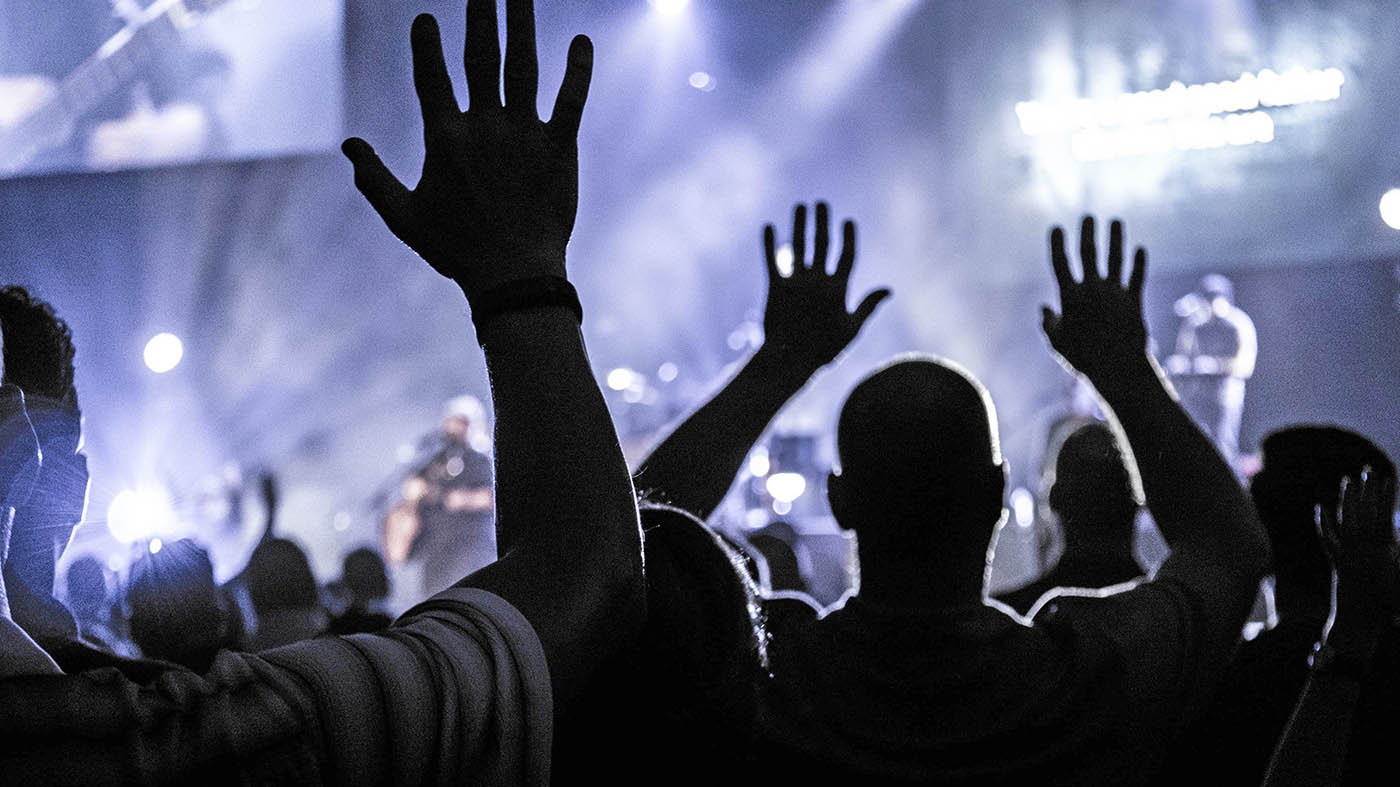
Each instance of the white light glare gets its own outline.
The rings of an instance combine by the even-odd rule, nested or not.
[[[1034,516],[1034,499],[1030,492],[1023,487],[1014,490],[1010,497],[1011,506],[1016,524],[1021,528],[1028,528],[1033,524]]]
[[[672,382],[677,378],[679,370],[677,364],[670,362],[664,362],[658,367],[657,376],[662,382]]]
[[[139,490],[123,490],[112,500],[107,512],[107,526],[113,537],[124,543],[133,543],[161,532],[169,532],[173,527],[175,520],[172,502],[168,492],[159,488],[144,488]]]
[[[703,92],[709,92],[715,90],[715,82],[711,75],[703,71],[696,71],[689,76],[688,83],[694,88]]]
[[[771,466],[768,450],[764,447],[760,446],[755,448],[748,461],[748,469],[752,476],[759,477],[767,476]]]
[[[790,276],[794,268],[795,258],[794,250],[791,244],[782,244],[775,249],[775,263],[779,273],[785,276]]]
[[[163,332],[157,334],[150,339],[145,346],[143,355],[145,363],[150,370],[158,374],[169,372],[179,364],[183,356],[183,346],[181,340],[172,333]]]
[[[1392,229],[1400,230],[1400,187],[1387,191],[1381,198],[1379,208],[1382,219]]]
[[[153,555],[159,553],[163,547],[163,541],[158,537],[153,537],[148,544],[148,551]]]
[[[606,378],[606,383],[611,390],[618,391],[623,391],[633,387],[636,379],[637,375],[633,370],[623,367],[613,369],[609,372]]]
[[[651,6],[659,13],[665,16],[677,16],[683,13],[689,5],[689,0],[648,0]]]
[[[769,493],[776,501],[789,504],[803,494],[806,488],[806,480],[801,474],[793,472],[779,472],[768,477],[765,483],[765,487]]]

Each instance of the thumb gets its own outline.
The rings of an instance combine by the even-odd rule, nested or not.
[[[408,225],[408,205],[409,191],[390,171],[370,145],[362,138],[352,137],[342,143],[342,152],[353,165],[355,185],[393,233],[401,238]]]
[[[857,331],[883,301],[892,295],[892,291],[888,288],[880,288],[866,295],[855,310],[852,316]]]

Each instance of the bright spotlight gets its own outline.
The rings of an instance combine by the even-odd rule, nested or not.
[[[1380,199],[1379,210],[1384,222],[1393,229],[1400,230],[1400,188],[1388,190]]]
[[[148,548],[149,552],[153,555],[159,553],[163,547],[163,541],[158,537],[154,537],[149,541]]]
[[[791,244],[782,244],[775,249],[775,263],[779,273],[785,276],[790,276],[794,268],[795,260],[795,253]]]
[[[628,368],[623,367],[611,370],[606,377],[606,383],[611,390],[618,391],[623,391],[633,387],[636,374],[634,371]]]
[[[709,92],[715,90],[715,82],[711,75],[703,71],[696,71],[689,76],[688,83],[694,88],[703,92]]]
[[[140,490],[123,490],[112,500],[107,513],[107,526],[114,538],[125,543],[133,543],[159,532],[168,532],[173,526],[175,519],[171,498],[166,490],[155,488],[145,488]]]
[[[806,489],[806,480],[801,474],[793,472],[780,472],[769,476],[766,481],[765,486],[770,495],[777,501],[788,504],[800,497]]]
[[[651,6],[659,13],[666,16],[677,16],[683,13],[689,5],[689,0],[648,0]]]
[[[672,382],[677,378],[679,370],[677,365],[671,362],[664,362],[658,367],[657,376],[662,382]]]
[[[770,456],[768,450],[762,446],[758,446],[753,452],[749,458],[748,465],[749,472],[756,477],[762,477],[767,475],[771,468]]]
[[[1031,493],[1023,487],[1019,487],[1011,493],[1010,500],[1016,524],[1022,528],[1030,528],[1034,521],[1034,499]]]
[[[163,332],[155,335],[146,343],[143,355],[145,363],[150,370],[158,374],[169,372],[179,364],[183,356],[183,346],[181,340],[172,333]]]

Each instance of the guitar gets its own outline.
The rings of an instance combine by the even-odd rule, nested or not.
[[[156,0],[109,39],[91,56],[59,82],[32,75],[0,76],[0,178],[16,175],[41,154],[67,143],[82,118],[118,90],[133,81],[141,67],[179,39],[183,32],[197,24],[204,15],[224,4],[228,0]]]

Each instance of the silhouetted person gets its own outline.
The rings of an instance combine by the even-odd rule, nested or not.
[[[751,747],[758,717],[760,685],[766,668],[763,633],[753,585],[742,567],[742,557],[691,515],[676,509],[643,503],[640,510],[647,580],[647,619],[639,638],[602,666],[555,729],[554,768],[555,784],[647,784],[676,781],[697,784],[720,784],[744,776],[743,763]]]
[[[807,592],[807,587],[800,570],[800,566],[795,547],[797,534],[790,524],[778,520],[747,535],[748,543],[762,556],[767,568],[767,590],[775,591]]]
[[[837,523],[856,532],[861,565],[861,590],[826,617],[774,621],[769,653],[774,676],[764,756],[767,768],[790,777],[960,784],[1131,784],[1144,782],[1159,761],[1164,740],[1211,687],[1245,619],[1264,565],[1263,535],[1233,474],[1165,388],[1148,356],[1140,303],[1146,253],[1138,249],[1127,287],[1123,286],[1122,226],[1111,226],[1106,278],[1099,270],[1092,218],[1086,218],[1081,236],[1082,282],[1072,277],[1059,228],[1051,234],[1051,255],[1061,294],[1062,314],[1045,309],[1044,328],[1056,353],[1088,377],[1117,416],[1139,460],[1149,503],[1173,552],[1154,580],[1114,594],[1057,595],[1030,624],[983,602],[992,549],[1001,522],[1005,471],[998,448],[994,413],[987,392],[970,374],[950,362],[928,357],[898,359],[856,385],[842,409],[836,432],[840,471],[828,478],[828,494]]]
[[[1064,541],[1064,550],[1055,567],[1038,579],[1018,589],[1000,594],[996,598],[1022,614],[1027,614],[1044,594],[1058,587],[1103,588],[1132,581],[1142,576],[1143,572],[1134,555],[1135,518],[1139,507],[1126,461],[1109,426],[1102,423],[1091,423],[1080,427],[1065,438],[1056,457],[1054,480],[1049,491],[1049,506],[1058,517]]]
[[[466,58],[470,110],[457,106],[435,19],[421,14],[413,25],[414,75],[426,131],[423,176],[413,191],[400,184],[363,140],[348,139],[343,149],[354,165],[357,185],[390,228],[460,288],[469,303],[494,397],[499,560],[412,609],[383,633],[306,640],[259,654],[221,653],[204,676],[172,666],[145,683],[110,670],[70,675],[11,675],[0,681],[0,739],[24,745],[0,747],[0,772],[8,779],[74,783],[98,780],[171,783],[548,784],[553,726],[601,664],[637,637],[646,610],[636,501],[623,457],[582,341],[580,307],[563,262],[577,207],[577,134],[592,68],[592,44],[582,36],[574,40],[554,113],[547,123],[535,116],[538,71],[531,0],[508,0],[503,81],[495,0],[468,0]],[[23,643],[6,639],[0,665]]]
[[[313,637],[325,630],[330,620],[320,600],[319,589],[305,552],[292,541],[281,538],[271,538],[264,541],[255,549],[243,574],[245,585],[257,619],[256,629],[249,633],[243,648],[252,651],[258,651]]]
[[[384,562],[377,552],[367,548],[360,548],[348,553],[343,562],[341,583],[349,594],[349,600],[346,610],[331,621],[327,632],[339,635],[384,630],[393,619],[375,606],[389,594],[389,584]]]
[[[1356,478],[1368,466],[1374,477],[1373,489],[1384,488],[1396,475],[1395,465],[1385,453],[1360,434],[1330,426],[1292,426],[1270,433],[1261,446],[1262,468],[1252,479],[1251,494],[1272,546],[1275,602],[1279,624],[1240,646],[1212,703],[1176,746],[1163,785],[1204,777],[1222,783],[1258,784],[1308,676],[1308,659],[1331,610],[1332,566],[1318,534],[1317,511],[1335,511],[1339,503],[1338,488],[1344,477]],[[1352,730],[1354,736],[1346,771],[1348,784],[1368,784],[1373,766],[1390,767],[1391,747],[1400,727],[1395,711],[1400,705],[1400,677],[1392,666],[1368,679]],[[1380,664],[1400,665],[1400,637],[1393,626],[1386,626],[1381,637]]]
[[[1319,507],[1317,524],[1333,570],[1336,588],[1328,622],[1319,632],[1318,642],[1309,656],[1309,676],[1268,767],[1264,787],[1295,785],[1313,787],[1382,782],[1394,777],[1392,750],[1396,739],[1400,692],[1395,691],[1400,650],[1396,648],[1395,614],[1400,608],[1400,549],[1394,526],[1396,479],[1391,467],[1386,475],[1367,465],[1357,474],[1343,479],[1338,492],[1338,507]],[[1352,722],[1359,710],[1369,705],[1369,738],[1357,735]],[[1391,651],[1383,656],[1379,651],[1388,637]],[[1352,742],[1361,743],[1364,751],[1352,752]]]
[[[145,657],[173,662],[198,672],[207,671],[219,649],[229,646],[227,614],[214,580],[212,564],[206,552],[191,540],[182,539],[164,546],[156,553],[145,553],[131,565],[126,592],[132,637]]]
[[[135,651],[118,632],[115,622],[113,602],[107,586],[107,571],[95,557],[87,556],[73,561],[68,567],[65,580],[67,605],[73,615],[82,639],[104,650],[124,656],[135,656]]]
[[[1233,463],[1238,453],[1239,433],[1245,397],[1246,381],[1253,375],[1258,353],[1258,339],[1252,320],[1234,304],[1234,288],[1229,279],[1218,273],[1202,277],[1197,291],[1178,300],[1176,306],[1182,321],[1177,338],[1175,351],[1166,364],[1186,410],[1213,440],[1227,461]]]
[[[68,326],[49,305],[18,286],[0,287],[0,329],[4,336],[4,382],[22,389],[29,420],[42,448],[42,460],[32,494],[16,508],[7,557],[3,567],[13,619],[68,673],[108,665],[141,673],[143,668],[81,640],[73,615],[53,595],[57,561],[86,508],[89,476],[82,448],[82,417],[74,384],[74,347]]]

